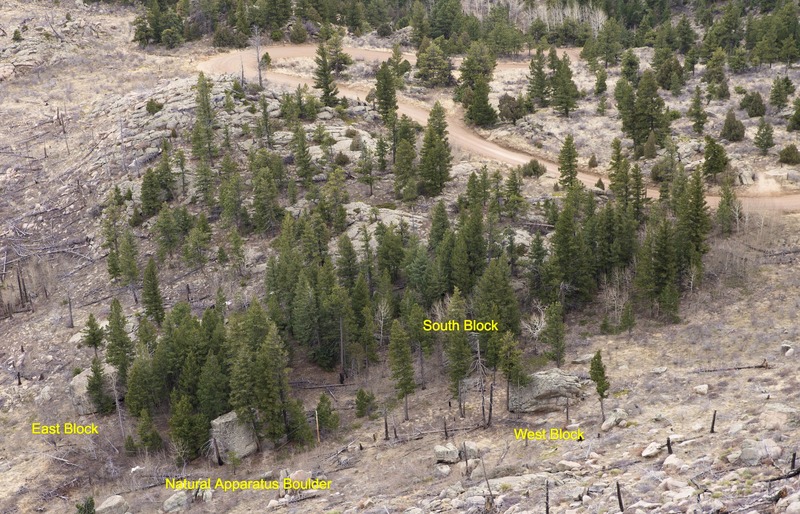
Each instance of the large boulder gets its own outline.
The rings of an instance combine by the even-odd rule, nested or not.
[[[129,505],[122,496],[115,495],[106,499],[100,506],[95,509],[95,514],[126,514],[129,510]]]
[[[437,463],[441,463],[450,464],[459,462],[460,458],[458,449],[451,442],[444,446],[440,445],[435,445],[434,450],[435,458]]]
[[[530,382],[525,386],[517,387],[512,385],[510,389],[509,408],[510,412],[538,412],[558,410],[566,403],[567,399],[579,397],[581,389],[580,380],[577,376],[569,374],[559,369],[552,369],[535,373],[529,375]]]
[[[220,458],[227,463],[231,454],[235,453],[237,457],[241,458],[255,453],[257,449],[257,441],[255,432],[251,426],[241,423],[238,419],[237,414],[233,411],[216,418],[211,423],[211,434]]]
[[[190,502],[190,497],[186,491],[178,491],[167,499],[163,504],[162,508],[165,513],[175,512],[182,510],[188,506]]]
[[[69,387],[70,397],[78,415],[80,416],[92,414],[98,412],[88,393],[88,385],[89,379],[92,373],[90,367],[72,378]],[[106,378],[106,384],[108,392],[112,392],[111,384],[116,377],[117,373],[116,369],[106,362],[103,366],[103,371]],[[122,391],[118,389],[118,399],[121,398]]]

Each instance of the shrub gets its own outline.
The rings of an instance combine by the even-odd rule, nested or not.
[[[151,98],[147,101],[146,108],[147,113],[152,115],[160,111],[163,107],[163,103],[157,101]]]
[[[386,23],[382,23],[377,29],[377,35],[381,37],[386,37],[390,36],[393,32],[393,31],[390,24]]]
[[[538,178],[546,173],[546,167],[537,160],[532,158],[527,164],[519,166],[517,170],[521,173],[523,177],[533,177]]]
[[[736,118],[734,111],[732,109],[728,111],[720,136],[720,137],[731,142],[741,141],[744,139],[745,131],[744,124]]]
[[[350,161],[349,157],[345,154],[341,152],[338,152],[334,158],[334,163],[338,166],[345,166],[350,163]]]
[[[279,29],[276,29],[271,32],[270,37],[274,42],[279,42],[283,40],[284,36],[283,32]]]
[[[161,34],[161,42],[165,45],[167,49],[171,49],[175,48],[181,44],[184,40],[182,34],[173,28],[168,28],[163,30]]]
[[[308,36],[308,32],[305,27],[302,23],[298,21],[293,25],[291,30],[289,36],[290,41],[295,44],[301,44],[307,41]]]
[[[596,154],[592,154],[589,160],[588,165],[589,168],[596,168],[598,165],[597,159],[595,155]]]
[[[12,37],[12,41],[16,42],[20,42],[22,39],[21,33],[19,29],[15,29]]]
[[[354,138],[358,133],[354,128],[350,127],[348,128],[347,128],[344,134],[346,138]]]
[[[247,36],[231,29],[228,25],[222,24],[218,24],[213,37],[212,44],[216,47],[224,47],[243,48],[247,46]]]
[[[781,150],[779,154],[779,162],[786,164],[800,164],[800,152],[795,144],[790,144]]]
[[[766,109],[763,99],[758,91],[751,93],[746,93],[740,103],[739,108],[745,110],[749,117],[760,117],[765,115]]]
[[[358,151],[362,150],[363,145],[361,136],[358,132],[352,139],[350,146],[350,150],[353,151]]]

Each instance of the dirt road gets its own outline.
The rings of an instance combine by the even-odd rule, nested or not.
[[[518,150],[510,149],[482,137],[468,127],[458,113],[448,112],[447,118],[450,144],[464,151],[484,158],[514,165],[527,163],[533,156]],[[211,75],[228,74],[238,74],[243,67],[247,77],[254,78],[257,74],[254,49],[246,49],[217,55],[199,64],[198,69]],[[763,195],[755,189],[739,190],[738,195],[746,209],[752,211],[774,211],[789,212],[800,211],[800,194],[794,193],[783,194],[771,192]],[[265,46],[274,63],[280,59],[301,58],[314,58],[317,48],[312,45]],[[427,122],[429,106],[398,94],[398,111],[423,125]],[[269,71],[263,76],[268,83],[295,86],[299,84],[314,85],[310,78]],[[355,59],[379,62],[391,56],[389,50],[381,50],[346,47],[345,51]],[[346,97],[363,98],[368,94],[368,89],[350,84],[338,83],[339,91]],[[520,69],[529,67],[525,61],[499,61],[497,69]],[[588,186],[594,185],[600,175],[579,172],[579,179]],[[539,156],[535,157],[547,167],[549,173],[558,175],[557,163]],[[563,50],[574,62],[578,57],[579,49],[572,48]],[[712,207],[718,203],[719,197],[708,195],[707,200]],[[658,189],[648,188],[647,197],[658,197]],[[407,53],[403,56],[413,64],[416,60],[414,54]]]

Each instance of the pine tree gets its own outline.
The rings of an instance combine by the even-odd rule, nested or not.
[[[577,152],[572,134],[568,134],[565,139],[559,155],[559,171],[560,175],[559,184],[562,188],[569,189],[579,185],[577,178]]]
[[[380,135],[376,144],[376,152],[378,171],[385,172],[387,168],[387,158],[388,146],[384,137]]]
[[[127,286],[132,286],[138,281],[139,275],[138,265],[136,261],[138,252],[135,240],[133,234],[130,230],[126,230],[123,235],[120,245],[118,261],[122,279],[122,285]]]
[[[201,415],[194,412],[190,398],[186,395],[179,395],[177,391],[172,394],[171,401],[171,415],[169,420],[170,434],[175,446],[179,458],[186,462],[198,456],[199,452],[207,437],[207,422]]]
[[[457,330],[446,333],[446,350],[448,361],[448,371],[450,382],[450,391],[453,397],[459,399],[463,418],[463,398],[461,394],[461,381],[468,375],[472,361],[472,350],[469,342],[468,335],[465,331]],[[447,319],[457,321],[460,325],[466,317],[466,305],[459,289],[455,288],[450,300]]]
[[[292,141],[292,149],[298,176],[303,179],[306,185],[310,184],[311,179],[315,171],[309,151],[306,139],[306,133],[302,125],[298,125],[295,129]]]
[[[493,259],[478,282],[474,299],[474,307],[476,315],[480,321],[496,321],[500,332],[510,331],[514,336],[520,333],[520,318],[519,305],[511,283],[510,271],[504,259]],[[500,348],[487,347],[485,353],[487,365],[491,367],[495,367],[499,364]],[[483,338],[483,342],[487,342],[487,338]]]
[[[358,181],[369,186],[369,196],[373,196],[373,186],[376,180],[376,178],[373,173],[374,169],[374,162],[372,152],[366,145],[362,150],[360,158],[357,164],[356,171],[358,175]]]
[[[417,171],[414,162],[416,158],[416,151],[413,144],[404,138],[399,143],[397,147],[395,167],[394,168],[394,188],[396,197],[411,200],[416,198],[418,188]]]
[[[391,126],[397,118],[397,96],[396,94],[397,80],[393,70],[388,61],[384,61],[379,67],[376,78],[376,95],[378,106],[378,111],[385,125]]]
[[[214,115],[210,97],[211,85],[206,79],[202,71],[198,77],[196,88],[196,98],[195,123],[192,132],[192,153],[195,158],[202,161],[209,161],[214,155],[216,151],[213,143],[213,129]]]
[[[499,366],[506,380],[507,385],[506,392],[506,408],[509,409],[510,387],[512,383],[518,387],[526,385],[528,381],[528,377],[525,373],[522,361],[522,352],[519,347],[519,343],[512,332],[504,332],[499,344]]]
[[[352,57],[343,50],[343,36],[341,31],[337,29],[332,31],[331,37],[327,41],[330,66],[336,77],[340,77],[353,62]]]
[[[636,323],[632,306],[631,302],[626,302],[623,307],[623,310],[620,318],[620,322],[618,328],[621,333],[627,331],[629,335]]]
[[[229,410],[228,397],[229,399],[228,379],[218,358],[215,353],[209,353],[204,363],[198,379],[197,388],[197,404],[202,415],[209,421],[215,419]]]
[[[760,150],[761,155],[766,155],[771,147],[775,146],[773,135],[773,130],[772,125],[765,121],[766,120],[762,117],[760,121],[754,141],[755,146]]]
[[[604,364],[603,364],[600,350],[599,349],[591,360],[590,369],[590,377],[593,382],[595,382],[596,388],[600,401],[602,420],[605,423],[605,417],[603,401],[608,395],[608,391],[610,385],[606,377],[606,372]]]
[[[159,392],[157,388],[156,378],[153,374],[152,361],[145,345],[140,344],[135,358],[128,373],[127,382],[127,390],[125,398],[125,404],[130,414],[137,417],[143,409],[149,411],[156,406],[156,400],[159,396]]]
[[[480,40],[471,43],[468,51],[459,69],[459,79],[456,87],[454,96],[457,101],[463,102],[465,108],[470,108],[472,101],[476,98],[471,93],[476,92],[478,82],[483,81],[489,84],[493,77],[493,72],[496,65],[496,59],[493,53],[487,44]]]
[[[704,161],[702,166],[704,175],[711,178],[712,180],[716,180],[716,176],[727,168],[729,164],[729,159],[725,151],[724,147],[717,143],[713,138],[706,136],[705,140]]]
[[[150,412],[146,409],[142,409],[139,414],[139,421],[137,429],[137,434],[139,438],[142,448],[149,452],[157,452],[163,448],[163,441],[160,435],[154,426]]]
[[[735,226],[738,227],[738,223],[742,210],[741,203],[737,198],[733,188],[732,180],[726,179],[722,184],[719,202],[716,213],[716,224],[722,234],[726,236],[732,234]]]
[[[133,358],[133,343],[127,333],[126,328],[127,320],[123,314],[121,305],[118,299],[114,298],[111,304],[106,333],[106,337],[108,342],[107,347],[106,360],[111,364],[117,368],[121,384],[124,385],[127,379],[127,372]]]
[[[655,134],[656,140],[661,145],[669,131],[669,119],[664,111],[665,103],[658,93],[658,87],[654,73],[650,70],[646,70],[642,75],[637,89],[633,112],[632,138],[636,147],[642,147],[651,131]]]
[[[565,332],[563,317],[563,310],[560,302],[555,302],[547,307],[545,311],[545,326],[542,331],[540,337],[543,343],[549,346],[548,358],[554,361],[559,368],[563,363],[566,351]]]
[[[631,137],[633,133],[634,125],[635,91],[629,82],[622,76],[615,85],[614,96],[617,108],[619,112],[622,123],[622,130]]]
[[[317,67],[314,74],[314,88],[321,90],[321,100],[323,104],[328,107],[333,107],[339,103],[337,98],[338,90],[334,81],[331,67],[328,56],[328,51],[324,42],[320,41],[317,50],[315,61]]]
[[[700,87],[696,86],[691,105],[687,112],[687,115],[693,122],[692,126],[695,133],[702,134],[703,130],[708,118],[708,116],[703,107]]]
[[[419,171],[420,179],[420,190],[427,196],[435,196],[441,194],[447,181],[450,179],[449,174],[452,163],[452,156],[447,134],[447,126],[444,109],[437,100],[430,112],[421,150]]]
[[[552,102],[555,110],[566,117],[569,117],[570,112],[574,110],[577,104],[579,93],[577,86],[573,80],[569,57],[565,54],[554,73],[552,79],[552,86],[553,90],[552,97]]]
[[[778,112],[787,106],[788,102],[788,96],[790,93],[790,88],[788,87],[791,83],[790,81],[787,85],[788,76],[785,81],[783,77],[776,77],[774,80],[770,91],[769,102]]]
[[[96,514],[95,506],[95,502],[93,497],[87,497],[82,503],[76,504],[77,514]],[[15,36],[19,35],[19,30],[15,30]],[[19,38],[21,41],[21,36]]]
[[[150,258],[144,272],[143,281],[143,303],[145,308],[145,312],[156,324],[160,326],[164,319],[165,315],[162,296],[159,288],[158,273],[154,259]]]
[[[427,87],[445,87],[450,85],[453,81],[452,72],[452,64],[439,45],[436,41],[432,41],[423,51],[421,45],[418,56],[416,77]]]
[[[543,50],[540,46],[535,55],[531,60],[530,65],[530,74],[528,77],[528,95],[531,102],[536,104],[540,107],[545,107],[548,105],[550,96],[550,86],[548,78],[545,71],[545,58]]]
[[[93,349],[96,357],[98,356],[98,349],[103,346],[105,335],[103,329],[99,325],[93,313],[90,313],[83,334],[80,345],[89,347]]]
[[[393,320],[392,327],[389,336],[389,361],[392,368],[392,377],[395,382],[395,388],[398,398],[405,400],[404,409],[405,420],[408,421],[408,397],[416,388],[416,384],[414,381],[414,367],[411,361],[411,345],[408,339],[408,335],[401,325],[399,320]]]
[[[607,72],[601,68],[596,74],[596,80],[594,88],[595,95],[601,95],[607,91],[607,86],[606,82],[607,78]]]
[[[794,99],[794,111],[788,120],[787,129],[788,132],[796,131],[800,130],[800,98]]]
[[[744,138],[745,132],[745,128],[743,123],[737,119],[734,110],[730,109],[727,114],[724,122],[720,137],[731,142],[742,141]]]
[[[316,410],[320,431],[325,432],[332,432],[338,429],[340,420],[338,414],[334,411],[329,397],[324,393],[322,393],[318,402]]]
[[[506,181],[504,194],[505,202],[504,208],[507,215],[514,219],[519,215],[524,213],[528,210],[529,205],[523,194],[522,187],[523,180],[520,173],[517,169],[513,169],[510,173]]]
[[[102,363],[98,357],[94,357],[92,361],[91,372],[87,384],[87,393],[97,411],[101,414],[107,414],[113,412],[115,408],[115,401],[107,391],[105,376]]]
[[[497,113],[494,108],[489,102],[489,83],[482,77],[476,77],[474,85],[474,89],[471,96],[471,101],[467,110],[466,115],[467,120],[478,126],[483,127],[493,125],[497,120]]]

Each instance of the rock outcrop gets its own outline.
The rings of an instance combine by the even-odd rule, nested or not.
[[[70,397],[78,415],[81,416],[92,414],[98,412],[88,393],[88,384],[91,373],[91,369],[87,369],[72,378],[69,387]],[[115,379],[117,372],[115,368],[106,362],[103,366],[103,371],[106,378],[106,383],[109,394],[113,391],[110,386],[111,382]],[[121,398],[121,391],[118,391],[118,399]]]
[[[509,410],[513,412],[538,412],[558,410],[565,404],[567,399],[579,397],[581,389],[580,380],[577,376],[569,374],[559,369],[551,369],[529,375],[530,383],[522,387],[510,387]]]
[[[211,435],[215,443],[218,454],[222,461],[227,463],[233,453],[240,458],[248,456],[256,452],[257,448],[257,442],[255,433],[251,426],[239,422],[236,412],[232,411],[217,418],[211,421]]]

